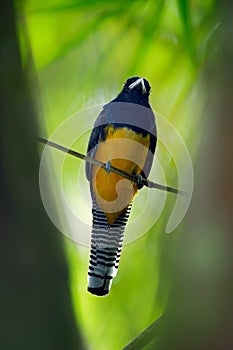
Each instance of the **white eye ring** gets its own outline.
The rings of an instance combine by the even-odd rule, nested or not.
[[[146,89],[144,82],[144,79],[142,78],[137,79],[136,81],[129,85],[129,89],[131,90],[136,86],[141,83],[142,87],[143,94],[145,94],[147,92]]]

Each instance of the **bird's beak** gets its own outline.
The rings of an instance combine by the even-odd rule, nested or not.
[[[144,79],[142,78],[140,78],[138,79],[129,86],[129,88],[130,90],[134,88],[136,86],[140,84],[141,84],[142,88],[143,94],[146,93],[146,87],[145,89]]]

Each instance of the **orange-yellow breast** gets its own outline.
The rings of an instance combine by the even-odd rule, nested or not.
[[[105,163],[110,161],[111,165],[117,168],[125,171],[131,174],[139,175],[145,163],[148,154],[148,150],[150,143],[150,135],[144,136],[126,127],[120,128],[115,128],[113,125],[105,127],[106,140],[99,144],[94,158]],[[137,192],[137,186],[132,181],[128,180],[121,176],[112,172],[108,174],[105,169],[103,169],[97,166],[93,166],[92,177],[92,187],[98,204],[105,214],[109,224],[113,224],[116,219],[127,207]]]

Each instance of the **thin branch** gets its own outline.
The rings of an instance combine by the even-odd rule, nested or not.
[[[188,193],[182,190],[178,189],[172,187],[159,184],[146,179],[142,177],[140,177],[140,183],[138,176],[130,174],[111,165],[110,170],[110,171],[126,178],[133,181],[137,184],[141,184],[149,188],[154,188],[172,193],[177,194],[183,195],[187,195]],[[67,153],[77,158],[79,158],[88,162],[94,165],[96,165],[104,169],[106,169],[106,164],[76,151],[71,149],[69,149],[52,141],[45,139],[41,137],[37,137],[37,140],[41,143],[45,144],[63,152]]]
[[[135,338],[128,344],[121,350],[138,350],[142,349],[147,345],[156,340],[158,336],[158,332],[163,316],[162,316],[157,319],[147,328],[143,331]]]

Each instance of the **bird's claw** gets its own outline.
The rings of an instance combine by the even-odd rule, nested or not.
[[[137,184],[138,185],[142,185],[143,179],[144,178],[140,175],[137,175],[137,182],[136,180]]]
[[[111,165],[110,161],[109,161],[105,163],[105,169],[108,174],[111,172]]]

